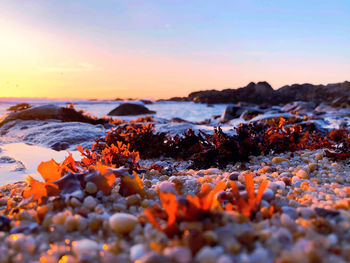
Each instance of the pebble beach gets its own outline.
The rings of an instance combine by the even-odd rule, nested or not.
[[[33,138],[32,133],[40,139],[41,135],[38,131],[46,129],[54,134],[61,126],[74,127],[69,135],[57,133],[57,137],[51,136],[53,142],[73,138],[79,128],[85,127],[86,139],[80,139],[67,147],[74,151],[61,162],[49,161],[51,152],[47,151],[37,156],[44,158],[37,168],[38,173],[17,182],[0,186],[0,262],[113,262],[148,263],[166,262],[173,263],[219,263],[242,262],[250,263],[337,262],[350,262],[350,193],[349,160],[334,153],[330,155],[327,148],[304,145],[301,150],[276,152],[268,151],[257,154],[254,149],[245,161],[226,160],[224,155],[216,156],[218,165],[205,163],[205,155],[180,159],[188,151],[210,151],[192,148],[185,144],[199,137],[202,123],[179,122],[167,122],[160,118],[146,118],[145,121],[153,121],[156,128],[167,126],[169,130],[179,134],[186,128],[193,127],[196,133],[171,137],[175,145],[184,145],[177,158],[166,157],[167,149],[158,145],[161,133],[142,128],[133,135],[125,133],[124,137],[115,137],[121,139],[131,139],[131,147],[139,147],[141,156],[121,143],[119,147],[97,144],[90,150],[76,147],[83,140],[86,146],[93,144],[93,134],[89,134],[89,127],[100,129],[102,134],[110,128],[77,122],[68,122],[68,126],[63,120],[12,120],[2,127],[3,135],[16,143]],[[289,122],[296,120],[285,113],[273,114],[269,111],[264,115],[257,115],[256,120],[268,123],[271,118],[284,119],[274,129],[270,128],[271,136],[279,136],[279,132],[300,136]],[[2,161],[10,165],[22,163],[21,169],[4,171],[14,175],[25,172],[28,164],[6,157],[8,147],[4,143]],[[137,134],[155,142],[154,149],[148,149],[150,144],[145,143],[146,151],[137,142]],[[253,135],[255,126],[247,126],[254,130],[237,130],[237,135],[233,135],[231,143],[240,143],[240,136],[247,131]],[[44,134],[34,150],[39,151],[51,135]],[[126,129],[121,126],[120,130],[114,130],[105,141],[110,140]],[[156,146],[166,154],[156,158],[142,158],[146,156],[157,156]],[[129,122],[132,127],[146,127],[127,119],[118,126]],[[205,145],[213,140],[210,134],[200,133],[207,139],[201,143]],[[240,118],[221,125],[225,127],[246,120]],[[297,119],[297,124],[307,122],[315,117],[305,117]],[[217,124],[217,119],[205,123],[211,128]],[[338,115],[334,114],[334,125],[340,123]],[[264,146],[279,149],[278,143]],[[338,136],[347,136],[344,128]],[[103,164],[100,169],[96,160],[102,160]],[[64,152],[56,148],[57,157]],[[95,146],[102,147],[100,151],[92,150]],[[332,150],[338,150],[345,146],[339,145]],[[95,123],[105,119],[93,119]],[[265,126],[256,126],[256,131]],[[232,148],[220,148],[225,151]],[[348,121],[346,115],[342,120]]]
[[[35,205],[7,213],[9,208],[18,206],[23,199],[20,193],[25,183],[12,184],[1,187],[0,207],[2,214],[0,236],[3,241],[0,246],[1,262],[173,262],[218,262],[222,263],[237,262],[348,262],[350,258],[349,232],[350,222],[350,193],[347,162],[341,161],[335,162],[325,157],[322,150],[253,157],[247,164],[238,163],[223,170],[212,168],[197,171],[185,170],[171,171],[172,160],[157,161],[167,169],[158,170],[150,169],[150,161],[143,161],[145,190],[149,197],[143,198],[138,194],[123,197],[119,193],[120,185],[116,179],[111,195],[104,196],[93,183],[86,185],[85,190],[67,199],[50,201],[43,205]],[[206,183],[214,186],[219,181],[229,182],[233,179],[244,194],[244,173],[254,172],[254,182],[257,187],[264,179],[270,181],[261,201],[261,208],[253,220],[247,222],[239,213],[216,211],[220,215],[195,222],[182,222],[180,226],[184,236],[170,238],[144,220],[143,209],[160,202],[157,193],[162,189],[174,188],[178,185],[182,194],[198,194],[201,184]],[[279,210],[268,218],[264,217],[263,210],[274,202]]]

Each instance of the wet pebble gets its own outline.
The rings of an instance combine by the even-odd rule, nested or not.
[[[119,234],[128,233],[132,230],[133,230],[136,225],[137,225],[138,221],[137,217],[134,216],[130,214],[124,213],[116,213],[109,218],[109,224],[111,228],[112,229],[117,233]]]

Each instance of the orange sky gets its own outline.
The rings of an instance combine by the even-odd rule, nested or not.
[[[275,89],[287,84],[308,82],[316,84],[345,81],[349,76],[350,68],[348,63],[344,63],[345,59],[337,55],[331,57],[327,54],[312,53],[312,49],[304,50],[302,54],[294,53],[292,49],[288,51],[275,51],[268,49],[246,49],[242,43],[242,50],[234,50],[236,46],[221,48],[202,48],[201,43],[187,48],[187,41],[191,41],[190,37],[182,39],[177,52],[167,50],[165,42],[160,49],[145,47],[142,36],[133,40],[137,45],[127,45],[131,40],[126,41],[115,32],[115,41],[110,37],[101,38],[98,27],[90,31],[85,28],[81,34],[56,26],[46,24],[31,18],[22,18],[11,9],[6,11],[3,5],[0,12],[0,97],[37,97],[60,98],[103,98],[112,99],[117,97],[126,98],[130,97],[167,98],[174,96],[186,96],[194,90],[234,88],[245,86],[251,81],[268,81]],[[154,37],[153,42],[159,40]]]

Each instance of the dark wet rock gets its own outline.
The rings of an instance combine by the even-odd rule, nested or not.
[[[86,116],[72,108],[67,108],[61,107],[54,105],[48,105],[38,106],[16,112],[11,113],[0,123],[0,127],[9,122],[17,120],[59,120],[65,122],[78,122],[94,124],[94,125],[99,124],[103,124],[109,121],[100,119],[94,119],[90,117]]]
[[[4,216],[1,216],[0,214],[0,231],[9,231],[10,229],[10,219]]]
[[[299,114],[306,114],[307,112],[311,112],[316,107],[315,103],[311,102],[299,101],[296,101],[289,103],[282,107],[282,110],[286,112],[289,112],[294,114],[298,113]]]
[[[57,142],[50,146],[51,149],[58,151],[65,150],[69,148],[69,144],[65,142]]]
[[[30,104],[26,103],[21,103],[14,105],[8,108],[7,111],[10,111],[15,112],[30,108],[33,107]]]
[[[317,106],[314,110],[315,113],[317,114],[331,112],[336,111],[337,109],[331,106],[324,103],[321,103],[321,104]]]
[[[172,118],[171,121],[173,123],[187,123],[189,122],[181,118],[175,117],[176,118]]]
[[[238,178],[240,174],[241,173],[236,172],[232,172],[229,176],[229,179],[234,181],[238,180]]]
[[[266,82],[260,82],[256,83],[252,82],[245,87],[237,89],[226,89],[221,91],[213,90],[201,91],[190,93],[188,99],[196,102],[209,104],[222,103],[237,103],[241,101],[244,102],[254,103],[255,104],[268,103],[272,102],[275,92],[270,85]]]
[[[145,105],[149,105],[154,103],[150,100],[142,99],[144,100],[141,100]]]
[[[247,109],[242,113],[240,117],[247,121],[248,121],[260,115],[264,114],[264,111],[262,110],[254,109],[248,108],[250,109]]]
[[[49,147],[56,150],[62,150],[66,147],[73,149],[80,144],[85,148],[90,148],[96,138],[104,137],[106,131],[104,125],[93,125],[88,123],[74,122],[63,122],[56,120],[47,121],[33,120],[16,120],[7,123],[0,127],[0,134],[5,137],[8,135],[9,137],[14,138],[27,143]],[[25,125],[26,129],[22,129]]]
[[[350,106],[350,95],[347,96],[339,97],[335,99],[331,102],[331,106],[337,108],[349,108]]]
[[[303,84],[295,84],[288,86],[284,86],[277,90],[280,102],[284,103],[294,101],[311,101],[317,104],[324,102],[331,102],[337,99],[343,99],[345,103],[350,103],[350,96],[349,98],[350,91],[350,82],[346,81],[345,82],[325,85],[315,85],[307,83]]]
[[[224,122],[226,122],[233,119],[238,118],[240,117],[243,112],[244,112],[245,108],[241,107],[237,105],[228,105],[224,111],[221,117],[221,121]]]
[[[39,227],[38,223],[32,222],[28,222],[29,221],[25,222],[21,222],[21,225],[13,227],[10,232],[10,234],[22,233],[27,234],[38,232],[39,228]]]
[[[341,107],[346,108],[350,106],[350,82],[346,81],[347,82],[324,85],[302,84],[296,84],[284,86],[274,91],[271,86],[266,82],[250,83],[245,87],[234,89],[226,89],[221,91],[215,90],[209,90],[193,92],[188,95],[187,100],[196,102],[209,104],[224,103],[237,103],[241,101],[261,105],[267,107],[271,105],[277,105],[289,103],[296,101],[300,101],[313,102],[317,104],[324,102],[330,103],[334,107]]]
[[[138,104],[130,103],[125,103],[120,105],[108,113],[109,116],[126,116],[137,115],[150,114],[154,114],[155,112],[150,110],[146,107],[142,105]]]
[[[16,163],[16,160],[10,157],[6,156],[2,156],[1,158],[0,156],[0,164],[9,164]]]
[[[337,216],[341,213],[339,211],[327,209],[317,207],[314,209],[317,215],[321,217],[328,217],[326,216],[333,217]]]
[[[171,101],[180,102],[189,101],[189,98],[187,97],[173,97],[169,99],[161,99],[156,101]]]

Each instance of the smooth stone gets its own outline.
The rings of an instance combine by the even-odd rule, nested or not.
[[[297,218],[297,212],[295,208],[290,206],[282,206],[282,209],[283,213],[287,214],[290,218],[295,219]]]
[[[285,227],[290,228],[294,226],[294,222],[288,214],[284,213],[282,213],[280,217],[280,221],[281,225]]]
[[[238,179],[238,178],[240,174],[237,172],[233,172],[229,175],[229,179],[233,181],[239,180]]]
[[[293,176],[292,179],[292,184],[294,184],[300,180],[301,180],[300,177],[296,176]]]
[[[279,188],[280,189],[284,190],[286,186],[286,185],[284,181],[279,181],[281,180],[275,182],[275,184],[277,184]]]
[[[308,172],[304,169],[299,169],[296,174],[296,176],[297,176],[302,179],[309,179],[309,177]]]
[[[293,183],[293,186],[299,188],[300,188],[301,184],[305,182],[310,183],[310,180],[303,179],[299,179],[297,182]]]
[[[109,222],[111,229],[113,229],[116,233],[121,234],[128,233],[132,230],[134,229],[138,222],[138,218],[133,215],[125,213],[116,213],[109,218]]]
[[[143,244],[136,244],[130,248],[130,259],[133,261],[135,261],[144,256],[148,251],[147,246]]]
[[[274,194],[273,190],[269,189],[271,188],[266,188],[266,189],[263,195],[262,199],[268,201],[272,200],[274,196]]]
[[[90,194],[95,194],[98,190],[97,185],[92,182],[87,182],[85,187],[85,191]]]
[[[169,258],[173,261],[179,263],[190,263],[192,259],[192,256],[191,251],[188,247],[182,246],[177,246],[175,247],[169,247],[164,250],[164,255]]]
[[[171,263],[171,261],[166,257],[158,254],[152,251],[150,252],[149,252],[145,255],[139,259],[138,258],[137,263]]]
[[[221,257],[220,256],[223,252],[223,248],[218,246],[216,247],[214,247],[204,246],[197,254],[195,258],[196,263],[197,262],[204,263],[215,263],[217,258]]]
[[[84,199],[83,206],[90,210],[94,209],[97,204],[97,202],[94,197],[90,196],[88,196]]]
[[[99,244],[92,240],[88,239],[83,239],[81,240],[80,240],[72,242],[72,249],[75,254],[79,257],[83,255],[84,254],[89,254],[94,253],[100,249],[101,247]]]
[[[333,217],[337,216],[341,213],[339,211],[335,210],[326,209],[317,207],[314,209],[317,215],[323,217],[328,217],[326,216]]]
[[[314,210],[308,207],[298,207],[296,210],[299,215],[304,218],[308,219],[315,215],[315,214]]]

